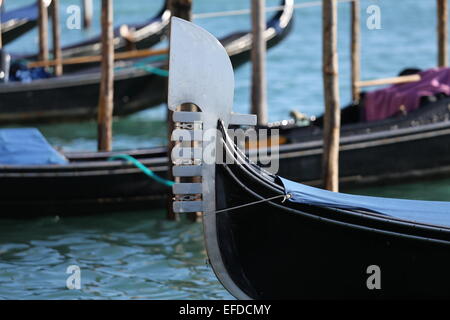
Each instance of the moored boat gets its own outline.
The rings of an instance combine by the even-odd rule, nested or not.
[[[17,165],[1,166],[0,203],[4,209],[0,216],[25,216],[32,212],[40,215],[57,214],[63,215],[78,214],[82,215],[101,211],[102,203],[113,203],[121,201],[121,206],[111,205],[110,211],[116,211],[162,207],[168,188],[151,180],[131,164],[121,161],[108,161],[109,157],[119,154],[128,154],[134,156],[160,176],[166,177],[168,164],[167,151],[165,147],[135,150],[125,150],[112,153],[82,152],[64,152],[63,154],[70,162],[66,165],[40,166],[25,166]],[[356,124],[348,128],[343,125],[340,158],[341,187],[350,187],[377,184],[387,184],[427,178],[450,176],[450,154],[448,147],[450,140],[450,123],[446,119],[450,116],[448,108],[450,98],[443,98],[405,116],[374,123],[367,127]],[[279,174],[291,180],[314,186],[321,186],[322,133],[320,126],[299,128],[292,125],[276,126],[280,131],[280,136],[286,138],[286,143],[279,146],[279,155],[275,160],[279,162]],[[36,188],[49,195],[67,192],[74,205],[69,207],[64,206],[64,201],[58,203],[58,197],[50,197],[48,201],[53,201],[53,206],[48,206],[47,201],[39,202]],[[84,185],[88,179],[95,190],[104,190],[103,194],[92,192],[86,193],[90,200],[84,198],[71,191],[71,184]],[[107,190],[125,181],[124,172],[129,173],[130,180],[136,188],[125,185],[127,192],[113,192],[108,195]],[[107,187],[101,187],[96,181],[107,181]]]
[[[132,165],[122,161],[108,161],[109,156],[119,153],[134,155],[159,176],[166,177],[168,162],[166,149],[162,147],[139,150],[126,150],[109,154],[90,152],[63,153],[70,160],[68,165],[60,166],[43,166],[39,167],[14,165],[0,167],[0,175],[5,183],[0,185],[3,191],[0,197],[0,204],[9,210],[2,211],[2,216],[18,216],[36,212],[40,215],[55,214],[90,214],[101,211],[102,207],[101,203],[116,203],[123,199],[121,207],[112,205],[108,210],[117,211],[154,208],[162,205],[167,194],[167,187],[154,182]],[[450,99],[443,96],[425,100],[420,108],[406,114],[372,122],[346,121],[342,128],[340,160],[341,187],[351,187],[373,184],[387,184],[427,178],[450,176],[450,153],[448,147],[450,139],[450,112],[448,107]],[[319,118],[310,125],[299,127],[288,121],[275,124],[270,128],[279,129],[285,143],[279,146],[279,174],[291,180],[314,186],[321,185],[322,132]],[[65,198],[71,197],[72,207],[64,206],[64,201],[58,202],[56,197],[47,199],[54,202],[52,206],[47,206],[48,201],[36,202],[35,191],[37,185],[46,195],[71,190],[70,183],[85,184],[88,179],[94,190],[83,196],[73,193]],[[93,181],[108,181],[111,187],[120,182],[125,170],[140,188],[127,187],[129,192],[113,192],[95,193],[102,188]],[[348,119],[360,119],[352,115],[359,106],[351,105],[344,113]],[[58,181],[58,190],[53,190],[52,181]],[[64,176],[73,177],[65,180]],[[118,170],[110,170],[111,166]]]
[[[12,10],[5,11],[0,13],[0,18],[2,37],[2,41],[3,45],[7,45],[36,27],[39,15],[39,10],[37,2],[23,7]],[[51,0],[44,1],[47,8],[51,4]]]
[[[100,74],[98,67],[96,67],[53,78],[38,79],[28,83],[12,82],[0,84],[0,123],[38,123],[57,121],[67,121],[89,119],[95,119],[97,110]],[[114,115],[123,116],[164,103],[167,97],[166,92],[167,80],[166,75],[168,66],[165,57],[151,57],[142,59],[118,62],[115,79]],[[283,0],[283,9],[267,22],[267,39],[269,46],[274,45],[286,36],[290,29],[293,19],[293,0]],[[251,43],[249,39],[250,32],[235,32],[220,41],[229,51],[230,56],[236,67],[241,65],[250,58]],[[37,105],[36,101],[41,101]]]
[[[335,193],[303,185],[269,173],[249,160],[229,135],[228,127],[239,122],[249,122],[250,117],[232,113],[234,83],[232,66],[220,45],[212,46],[214,38],[202,29],[188,22],[174,18],[171,33],[172,48],[168,107],[175,112],[174,120],[187,127],[189,123],[200,122],[202,130],[219,129],[219,147],[199,161],[189,163],[193,158],[182,156],[184,161],[179,163],[180,155],[173,153],[174,173],[176,177],[202,177],[201,183],[181,182],[173,186],[175,212],[203,212],[205,242],[210,262],[218,278],[227,290],[237,298],[246,299],[369,299],[448,298],[450,282],[450,202],[438,202],[380,198]],[[209,67],[214,60],[214,70],[200,67],[200,63],[193,61],[202,77],[195,83],[195,73],[182,71],[183,61],[180,52],[187,56],[195,56]],[[197,104],[201,112],[177,113],[176,106],[186,102]],[[184,45],[189,36],[198,40],[195,50]],[[192,86],[176,86],[183,78]],[[209,148],[210,141],[202,140],[202,149]],[[201,90],[206,90],[210,95],[203,95]],[[224,164],[222,158],[228,159]]]
[[[169,26],[171,13],[168,7],[168,2],[164,1],[163,6],[155,16],[141,23],[123,24],[114,29],[114,48],[116,52],[121,52],[131,50],[136,50],[147,49],[161,42],[166,36]],[[95,36],[88,39],[62,47],[62,58],[67,59],[86,56],[96,56],[101,54],[101,36]],[[98,63],[82,63],[80,64],[72,64],[64,66],[64,72],[75,72],[81,69],[85,69],[96,65]],[[36,54],[28,55],[12,54],[14,60],[20,61],[23,60],[28,61],[36,60],[38,56]]]

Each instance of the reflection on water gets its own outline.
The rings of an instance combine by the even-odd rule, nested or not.
[[[2,221],[0,228],[0,299],[96,299],[217,299],[232,298],[217,281],[211,269],[206,263],[201,224],[165,221],[163,212],[143,212],[81,218],[47,218],[31,221]],[[66,288],[66,268],[71,265],[78,265],[81,269],[81,290],[70,290]]]

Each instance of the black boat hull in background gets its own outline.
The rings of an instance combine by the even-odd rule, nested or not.
[[[16,25],[6,28],[2,33],[2,37],[3,45],[6,45],[12,42],[23,35],[27,33],[36,27],[37,21],[33,20],[15,24]]]
[[[11,17],[11,19],[7,20],[0,18],[2,25],[1,31],[2,33],[2,42],[4,46],[12,42],[23,35],[27,33],[33,29],[37,26],[38,12],[38,7],[36,3],[27,6],[16,9],[11,12],[4,13]]]
[[[24,84],[16,91],[14,83],[8,88],[0,86],[0,100],[0,123],[35,123],[86,120],[96,118],[98,107],[98,96],[100,85],[100,73],[82,75],[68,76],[61,79],[38,80],[28,84]],[[164,100],[160,95],[166,91],[166,78],[138,69],[130,69],[117,72],[114,81],[114,116],[120,116],[127,115],[144,109],[148,107],[161,104]]]
[[[107,162],[108,157],[117,153],[78,152],[65,154],[70,161],[70,166],[24,167],[18,166],[0,167],[0,205],[3,209],[0,216],[59,215],[83,215],[97,213],[104,211],[119,211],[135,209],[150,210],[163,206],[163,199],[167,196],[168,188],[154,181],[132,166],[119,161]],[[346,188],[374,184],[388,184],[429,178],[450,176],[450,126],[448,105],[450,98],[423,107],[429,112],[424,114],[420,111],[395,121],[400,128],[395,128],[389,120],[357,129],[353,126],[343,126],[343,136],[341,142],[340,165],[341,185]],[[322,146],[320,138],[322,132],[316,128],[285,129],[281,127],[280,134],[299,140],[308,138],[312,141],[293,143],[280,146],[279,167],[278,174],[292,180],[320,187]],[[133,155],[160,176],[167,177],[167,148],[152,148],[154,149],[118,152]],[[432,123],[433,116],[441,115],[441,121]],[[42,194],[46,194],[45,201],[40,201]],[[412,126],[410,122],[423,124]],[[72,206],[66,206],[65,202],[71,202]],[[363,134],[359,131],[371,131]],[[409,127],[401,128],[408,123]]]
[[[12,83],[0,84],[0,124],[14,124],[90,120],[95,119],[97,114],[99,85],[100,75],[97,68],[69,74],[58,78],[37,80],[31,83]],[[134,66],[141,63],[145,60],[140,60],[121,62],[122,66],[128,66],[128,76],[124,68],[116,74],[115,85],[115,98],[114,115],[123,116],[145,109],[157,106],[167,101],[167,78],[152,72],[142,66]],[[281,12],[276,14],[267,24],[271,32],[267,40],[270,47],[283,40],[290,31],[293,17],[293,0],[284,0],[285,7]],[[248,40],[250,32],[237,32],[220,40],[229,53],[232,63],[237,67],[250,59],[251,44]],[[167,69],[166,63],[152,63],[151,68]]]
[[[134,42],[130,43],[120,35],[120,26],[114,30],[115,37],[114,42],[115,51],[120,52],[133,49],[147,49],[155,45],[165,38],[169,27],[170,21],[171,13],[168,7],[168,0],[164,0],[162,9],[152,18],[145,22],[138,24],[133,24],[127,25],[131,32],[134,32],[140,36]],[[99,55],[101,52],[101,37],[99,36],[75,44],[64,47],[62,49],[63,58],[69,58],[82,56]]]
[[[108,161],[108,158],[119,153],[99,153],[79,153],[67,154],[71,164],[63,166],[23,166],[19,168],[15,166],[0,167],[0,203],[2,207],[0,217],[17,218],[33,218],[43,216],[80,216],[120,211],[143,210],[150,210],[163,207],[165,197],[171,189],[157,183],[132,165],[121,161]],[[165,161],[165,148],[155,149],[152,150],[152,159],[144,152],[127,152],[141,161],[145,165],[151,168],[162,177],[166,177],[167,167]]]

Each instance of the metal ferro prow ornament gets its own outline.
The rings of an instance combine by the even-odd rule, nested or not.
[[[231,62],[225,49],[216,38],[203,29],[187,21],[173,17],[171,23],[169,73],[168,108],[173,111],[173,119],[176,128],[172,133],[171,139],[179,144],[172,149],[173,176],[180,179],[184,177],[200,177],[202,183],[176,183],[173,187],[174,198],[173,207],[175,213],[203,212],[203,219],[205,244],[210,262],[217,277],[227,290],[239,299],[250,299],[247,295],[238,288],[229,276],[221,256],[216,234],[216,202],[215,187],[216,153],[208,155],[202,152],[211,142],[204,139],[204,134],[210,130],[215,132],[220,120],[225,130],[230,125],[241,125],[252,126],[256,125],[256,116],[236,114],[232,112],[234,93],[234,74]],[[180,111],[182,104],[195,104],[199,112]],[[192,145],[193,141],[200,143],[201,147],[184,147],[182,143],[186,142]]]
[[[173,170],[174,177],[202,177],[202,183],[176,183],[173,187],[173,194],[177,196],[173,206],[176,213],[198,212],[211,213],[215,211],[215,155],[207,154],[202,151],[211,143],[204,138],[204,132],[216,130],[218,121],[222,121],[225,129],[230,125],[256,125],[256,116],[235,114],[232,111],[234,92],[234,74],[231,62],[225,49],[216,38],[196,25],[173,16],[171,23],[169,73],[168,108],[174,112],[173,119],[176,128],[172,134],[172,140],[181,143],[174,147],[172,154]],[[199,108],[200,112],[179,111],[182,104],[194,104]],[[183,146],[182,142],[194,142],[200,143],[201,147],[189,147]],[[202,195],[200,199],[192,195]]]

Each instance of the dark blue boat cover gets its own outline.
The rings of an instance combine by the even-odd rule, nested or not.
[[[52,147],[38,130],[33,128],[23,128],[19,129],[0,129],[0,165],[38,165],[61,164],[66,164],[69,162]]]
[[[384,198],[337,193],[308,186],[287,180],[279,177],[285,189],[285,193],[291,195],[289,201],[298,203],[331,208],[353,210],[362,210],[381,214],[409,221],[442,226],[450,227],[450,202],[426,201]]]
[[[38,8],[36,2],[35,3],[30,5],[18,8],[19,9],[12,10],[6,11],[8,12],[1,13],[0,17],[1,23],[5,23],[11,20],[15,20],[16,19],[20,20],[24,19],[29,20],[37,20],[38,18]]]

